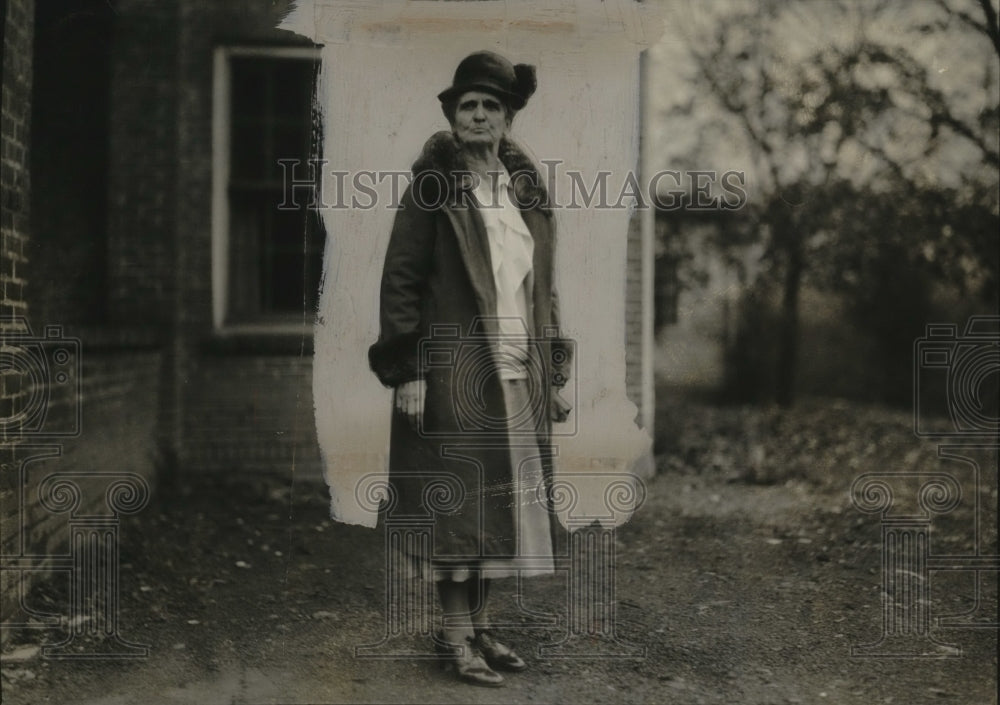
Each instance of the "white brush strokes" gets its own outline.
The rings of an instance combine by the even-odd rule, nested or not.
[[[538,91],[514,122],[514,136],[538,159],[563,159],[561,173],[575,168],[590,176],[607,169],[615,199],[628,171],[636,168],[638,149],[639,51],[659,35],[659,24],[636,2],[345,2],[301,0],[282,25],[323,45],[319,92],[324,124],[323,155],[336,170],[408,170],[426,138],[434,131],[448,128],[435,95],[450,84],[455,65],[470,52],[487,48],[538,68]],[[373,209],[327,209],[323,214],[328,235],[325,257],[325,282],[315,334],[314,391],[318,436],[332,498],[333,519],[374,527],[376,513],[354,496],[360,477],[386,471],[391,397],[368,369],[367,350],[378,334],[378,294],[381,269],[394,212],[382,207]],[[578,341],[574,406],[579,433],[558,441],[558,473],[648,472],[651,438],[634,424],[637,410],[625,391],[625,307],[627,210],[558,210],[557,276],[565,335]],[[631,512],[605,508],[606,479],[584,485],[573,518],[591,516],[612,524],[626,520]],[[324,181],[324,201],[335,202],[334,183]],[[570,184],[564,175],[556,183],[558,194],[569,194]],[[378,192],[384,203],[391,197],[387,181]]]

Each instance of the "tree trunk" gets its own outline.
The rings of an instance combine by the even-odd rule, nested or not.
[[[804,262],[801,241],[796,233],[785,233],[783,238],[786,244],[786,263],[778,346],[775,398],[780,406],[789,407],[794,403],[795,393],[795,384],[798,356],[799,320],[799,296]]]

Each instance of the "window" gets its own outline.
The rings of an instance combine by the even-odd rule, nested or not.
[[[301,160],[294,174],[300,179],[309,174],[308,159],[313,155],[313,96],[319,54],[312,48],[227,47],[217,50],[215,70],[213,236],[213,310],[216,328],[278,330],[302,326],[304,311],[306,323],[311,325],[311,312],[316,309],[325,237],[317,213],[307,208],[309,198],[300,192],[297,196],[298,209],[278,208],[283,201],[284,169],[279,160]]]

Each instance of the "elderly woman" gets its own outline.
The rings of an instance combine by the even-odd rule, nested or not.
[[[554,221],[537,168],[509,136],[512,120],[536,89],[534,68],[483,50],[466,57],[457,67],[452,85],[437,96],[452,130],[435,133],[425,144],[396,215],[385,260],[380,293],[380,336],[369,352],[370,365],[382,383],[395,389],[390,446],[390,479],[396,500],[392,516],[433,516],[431,550],[403,546],[407,564],[437,584],[444,624],[435,646],[461,679],[477,685],[500,686],[504,679],[496,670],[521,671],[526,663],[490,631],[486,607],[491,579],[553,572],[552,529],[548,485],[552,473],[551,422],[565,420],[569,407],[555,390],[565,384],[570,350],[558,334],[557,301],[553,282]]]

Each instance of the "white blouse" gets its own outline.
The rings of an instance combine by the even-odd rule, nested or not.
[[[496,313],[500,337],[499,346],[502,379],[514,379],[527,377],[523,363],[528,359],[527,340],[530,328],[528,300],[534,248],[534,242],[518,208],[511,202],[508,194],[509,174],[501,167],[499,173],[491,174],[489,179],[480,179],[474,192],[487,232],[497,300]],[[495,197],[491,190],[491,180],[495,181],[498,189]]]

